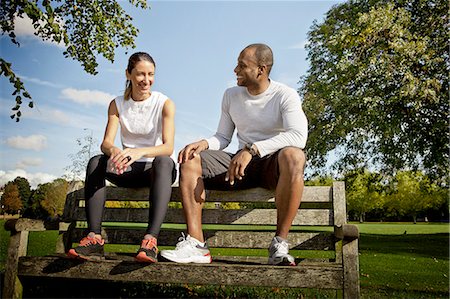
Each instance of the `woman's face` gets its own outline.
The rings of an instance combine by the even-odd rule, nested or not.
[[[141,100],[146,98],[150,95],[151,91],[151,87],[154,83],[155,67],[151,62],[144,60],[137,62],[135,66],[130,73],[126,70],[126,76],[128,80],[130,80],[132,88],[132,98],[135,100]]]

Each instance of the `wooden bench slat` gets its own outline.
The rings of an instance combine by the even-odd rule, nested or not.
[[[212,248],[268,249],[275,232],[264,231],[266,232],[244,231],[230,231],[204,230],[204,235],[207,240],[208,246]],[[335,238],[333,234],[326,232],[290,232],[289,237],[290,249],[305,250],[334,250]],[[145,228],[135,229],[128,229],[104,227],[103,231],[108,244],[122,244],[139,245],[145,232]],[[170,246],[174,247],[181,235],[181,231],[177,230],[162,230],[158,238],[158,246]],[[75,231],[71,241],[77,243],[85,234],[84,229],[80,228]]]
[[[136,263],[132,261],[108,260],[100,262],[84,262],[56,257],[20,257],[19,271],[21,276],[36,277],[60,277],[67,278],[78,277],[81,272],[84,279],[109,280],[113,279],[123,281],[147,281],[163,283],[180,283],[180,276],[183,276],[183,283],[196,284],[262,286],[320,288],[340,288],[343,282],[342,269],[333,263],[313,264],[303,264],[297,267],[289,267],[254,265],[247,265],[239,263],[185,264],[162,262],[149,265]]]
[[[233,191],[225,191],[213,190],[207,191],[207,202],[273,202],[274,192],[263,188],[252,188],[252,189]],[[106,187],[106,196],[107,200],[122,201],[148,201],[149,192],[148,188],[138,188]],[[306,202],[332,202],[332,188],[329,186],[309,186],[304,188],[302,199]],[[171,201],[180,202],[181,200],[181,195],[178,187],[173,187],[172,196]],[[78,190],[71,198],[81,200],[79,199],[84,199],[84,193],[82,190]]]
[[[260,225],[276,225],[276,209],[243,209],[235,210],[213,209],[204,209],[202,216],[203,224],[237,224]],[[148,219],[148,209],[122,208],[106,208],[104,214],[103,221],[110,222],[128,222],[147,223]],[[298,210],[297,215],[293,222],[293,225],[319,225],[333,225],[333,212],[329,209],[306,209],[304,210]],[[171,209],[167,212],[164,223],[169,223],[184,224],[185,222],[182,209]],[[78,210],[73,219],[82,221],[86,220],[85,212],[83,208]]]

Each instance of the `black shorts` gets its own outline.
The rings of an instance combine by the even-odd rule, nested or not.
[[[257,187],[261,187],[272,190],[276,188],[279,176],[278,155],[280,151],[274,153],[261,158],[255,155],[252,159],[245,170],[243,180],[235,179],[234,185],[230,185],[229,181],[225,181],[225,177],[231,161],[236,154],[229,153],[219,150],[205,150],[200,153],[202,165],[202,172],[205,188],[211,190],[232,190],[247,189]]]

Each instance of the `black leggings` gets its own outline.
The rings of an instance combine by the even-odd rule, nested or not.
[[[87,167],[85,186],[86,210],[89,231],[97,234],[101,234],[101,226],[106,197],[105,179],[118,186],[131,188],[146,187],[150,187],[149,200],[150,205],[149,212],[148,227],[146,233],[157,237],[166,214],[169,201],[171,197],[171,186],[175,180],[176,176],[176,170],[174,161],[168,156],[157,156],[152,163],[142,162],[135,162],[129,167],[132,169],[119,175],[107,171],[107,162],[109,157],[105,155],[99,155],[91,158]]]

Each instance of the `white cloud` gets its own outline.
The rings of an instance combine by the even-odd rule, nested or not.
[[[22,177],[26,178],[29,182],[32,188],[36,188],[38,184],[41,184],[50,182],[56,179],[57,179],[57,177],[53,175],[46,173],[39,172],[35,173],[29,173],[22,169],[17,169],[13,170],[10,170],[6,171],[0,170],[0,186],[3,186],[10,181],[12,181],[17,177]]]
[[[42,121],[60,124],[61,125],[67,125],[70,123],[70,119],[68,114],[67,113],[57,109],[53,109],[47,106],[43,106],[45,107],[41,107],[41,109],[35,108],[29,110],[25,110],[23,114],[23,117],[37,120]]]
[[[51,83],[53,82],[46,81],[36,78],[29,77],[19,74],[15,74],[26,82],[30,82],[44,86],[46,86],[56,88],[63,88],[63,86],[59,84]]]
[[[58,46],[59,47],[64,48],[65,46],[63,42],[57,43],[53,41],[49,40],[44,40],[36,35],[35,36],[36,31],[34,27],[31,19],[25,14],[24,14],[20,17],[15,16],[15,23],[14,32],[16,35],[18,39],[24,38],[27,39],[31,38],[32,39],[37,40],[44,43]],[[43,24],[43,21],[38,23]]]
[[[47,147],[47,139],[45,136],[41,135],[32,135],[25,137],[21,136],[17,136],[11,137],[6,140],[7,145],[13,148],[24,149],[28,149],[32,150],[39,151]]]
[[[310,41],[305,40],[305,41],[300,42],[293,45],[288,48],[291,49],[299,49],[304,50],[307,44],[308,46],[309,42]]]
[[[41,158],[25,158],[21,160],[16,164],[16,168],[23,169],[30,167],[40,166],[42,163],[43,162]]]
[[[67,88],[62,90],[60,97],[63,99],[68,99],[74,102],[87,106],[94,105],[98,105],[107,106],[109,103],[116,96],[101,91],[95,90],[79,90],[72,88]]]

